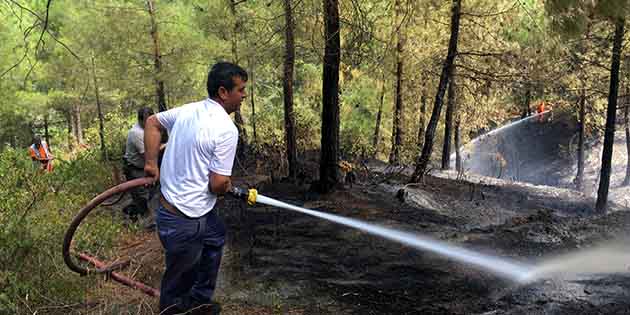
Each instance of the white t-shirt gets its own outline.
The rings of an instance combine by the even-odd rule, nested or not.
[[[222,106],[210,99],[199,102],[192,103],[157,114],[157,118],[161,125],[168,130],[169,138],[161,165],[160,176],[161,191],[165,199],[189,217],[200,217],[212,210],[216,202],[216,195],[209,191],[209,173],[214,173],[230,177],[238,141],[238,131],[232,120]]]

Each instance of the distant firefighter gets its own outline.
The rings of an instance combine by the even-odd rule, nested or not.
[[[544,113],[546,109],[546,105],[544,100],[541,100],[537,106],[536,109],[536,114],[538,114],[538,122],[542,122],[541,123],[544,121],[543,118],[544,115],[541,113]]]
[[[503,156],[500,152],[496,152],[498,153],[495,153],[493,159],[495,162],[496,168],[498,172],[497,178],[501,178],[504,172],[507,168],[507,162]]]
[[[536,111],[534,112],[539,115],[537,119],[539,121],[538,122],[542,123],[548,121],[552,121],[553,117],[553,109],[552,104],[548,103],[543,100],[541,100],[536,107]],[[546,114],[542,114],[547,111],[548,113]]]
[[[342,182],[343,182],[351,187],[355,183],[356,179],[356,174],[355,174],[353,165],[349,162],[344,160],[341,160],[338,164],[338,166],[341,172]]]
[[[52,161],[54,158],[50,152],[47,143],[38,136],[34,136],[32,143],[28,150],[29,155],[33,161],[34,165],[46,171],[46,172],[50,172],[53,170]]]

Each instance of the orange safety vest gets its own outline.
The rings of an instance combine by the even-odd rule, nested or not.
[[[42,142],[39,148],[34,144],[32,144],[29,148],[29,155],[33,158],[40,160],[41,164],[42,164],[42,168],[49,172],[52,171],[52,164],[50,161],[51,156],[49,151],[45,142]],[[41,159],[45,159],[46,160],[41,160]]]
[[[545,102],[543,101],[541,101],[538,106],[537,109],[537,113],[541,113],[545,111]]]

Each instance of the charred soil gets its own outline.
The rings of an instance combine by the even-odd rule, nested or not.
[[[520,285],[485,271],[453,260],[368,235],[363,232],[294,212],[265,206],[248,207],[238,201],[226,198],[216,207],[230,228],[216,297],[223,305],[223,314],[573,314],[587,313],[630,314],[630,276],[619,274],[592,275],[570,279],[544,279],[525,285]],[[555,188],[475,179],[455,180],[449,172],[427,177],[421,185],[403,186],[404,175],[389,179],[382,173],[378,184],[366,180],[328,195],[318,195],[307,192],[309,187],[280,182],[259,184],[259,192],[267,196],[305,207],[358,219],[420,234],[467,248],[532,264],[541,257],[569,252],[625,237],[630,226],[630,213],[615,204],[609,214],[602,215],[592,212],[590,198],[576,192]],[[121,256],[134,256],[133,271],[122,271],[158,288],[162,264],[161,247],[154,232],[143,232],[134,240],[127,240],[121,246]],[[115,296],[122,303],[137,303],[139,298],[135,293]],[[157,302],[145,297],[142,301],[156,311]],[[406,192],[403,202],[395,194],[402,188]]]

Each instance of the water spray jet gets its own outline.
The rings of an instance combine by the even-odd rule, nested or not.
[[[490,131],[475,138],[461,147],[462,150],[466,147],[470,147],[479,141],[503,131],[521,124],[525,122],[535,118],[546,114],[551,112],[551,110],[547,110],[542,112],[534,114],[524,118],[517,120],[493,130]],[[449,159],[454,160],[456,157],[456,153],[452,153]]]
[[[407,232],[401,231],[375,224],[369,223],[359,220],[296,206],[259,194],[254,190],[245,191],[237,188],[234,194],[238,197],[247,200],[249,204],[259,203],[305,214],[349,227],[355,228],[370,234],[374,235],[421,250],[429,251],[448,258],[461,262],[470,264],[516,282],[522,283],[530,280],[532,272],[530,267],[508,259],[484,254],[460,247],[455,246],[443,241],[436,240],[431,238]]]

